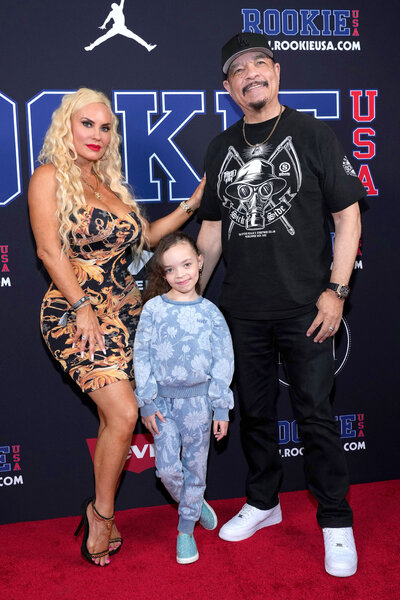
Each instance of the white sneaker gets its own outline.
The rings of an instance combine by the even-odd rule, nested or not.
[[[338,577],[346,577],[354,575],[357,570],[357,563],[358,561],[352,526],[343,528],[323,528],[323,533],[325,549],[325,570],[331,575]]]
[[[280,504],[268,510],[261,510],[246,503],[242,508],[239,513],[226,523],[222,527],[219,532],[219,537],[227,541],[240,541],[249,538],[259,529],[280,523],[282,520],[282,516]]]

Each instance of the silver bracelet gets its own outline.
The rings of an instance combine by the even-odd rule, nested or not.
[[[75,310],[75,312],[79,310],[83,307],[89,305],[87,304],[91,304],[90,303],[89,299],[88,301],[83,303],[78,307]]]
[[[73,304],[61,317],[58,323],[58,326],[60,326],[64,327],[67,323],[68,316],[73,312],[77,310],[83,306],[83,305],[88,303],[90,302],[90,298],[87,294]]]

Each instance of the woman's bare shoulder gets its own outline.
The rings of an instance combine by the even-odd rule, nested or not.
[[[31,178],[31,181],[56,181],[56,169],[54,165],[50,163],[44,164],[37,167],[34,172]]]
[[[30,180],[28,194],[28,201],[30,206],[36,205],[40,206],[44,203],[56,204],[56,195],[58,184],[56,177],[56,170],[53,164],[46,164],[38,167],[34,172]]]
[[[56,177],[56,169],[53,164],[45,164],[37,167],[34,172],[30,180],[30,184],[29,185],[30,191],[40,189],[46,188],[50,192],[55,192],[58,184]]]

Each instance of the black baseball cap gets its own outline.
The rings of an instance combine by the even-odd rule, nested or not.
[[[263,52],[270,58],[274,59],[274,55],[269,45],[267,37],[262,34],[243,32],[245,33],[240,33],[231,38],[222,48],[222,72],[226,75],[232,62],[240,55],[247,51],[258,50]]]

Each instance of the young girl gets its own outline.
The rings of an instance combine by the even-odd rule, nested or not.
[[[218,441],[228,433],[228,410],[233,408],[233,396],[229,387],[233,373],[233,354],[231,338],[224,318],[215,305],[199,295],[199,281],[203,260],[192,238],[180,232],[166,235],[160,242],[154,255],[144,300],[148,300],[143,308],[134,343],[134,363],[138,404],[141,409],[142,422],[154,436],[156,472],[171,495],[179,504],[179,517],[177,547],[177,562],[181,564],[193,563],[199,557],[193,534],[195,524],[200,518],[200,525],[211,530],[217,527],[217,515],[204,499],[211,424],[214,420],[213,433]]]

